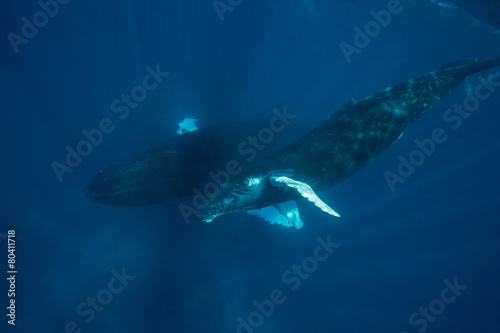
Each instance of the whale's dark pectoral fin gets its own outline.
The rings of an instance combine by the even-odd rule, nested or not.
[[[297,190],[301,196],[305,198],[323,211],[334,216],[339,217],[341,216],[319,198],[310,186],[306,183],[300,182],[285,176],[275,176],[271,178],[272,183],[278,186],[282,184]]]

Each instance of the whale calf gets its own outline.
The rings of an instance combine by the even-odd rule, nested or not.
[[[359,101],[351,100],[341,107],[315,129],[296,141],[259,161],[230,181],[222,185],[218,192],[211,196],[208,204],[198,209],[196,214],[206,222],[210,222],[218,216],[232,212],[253,210],[304,197],[329,214],[339,216],[336,212],[319,198],[316,193],[329,188],[345,180],[364,167],[392,145],[417,118],[431,109],[433,105],[461,83],[467,75],[500,65],[500,58],[483,60],[471,59],[457,61],[444,66],[439,70],[394,86]]]

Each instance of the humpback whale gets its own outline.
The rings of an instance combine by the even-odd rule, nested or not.
[[[240,174],[221,186],[218,192],[211,196],[208,204],[198,208],[196,214],[206,222],[210,222],[218,216],[232,212],[253,210],[304,197],[329,214],[337,216],[340,215],[320,199],[316,194],[341,182],[363,168],[392,145],[417,118],[431,109],[433,105],[461,83],[467,75],[500,65],[500,58],[483,60],[467,59],[451,63],[438,70],[386,89],[359,101],[352,100],[346,103],[315,129],[296,141],[260,160]]]

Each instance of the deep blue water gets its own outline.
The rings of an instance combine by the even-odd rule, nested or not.
[[[427,1],[402,1],[389,23],[347,60],[339,46],[342,42],[354,44],[355,27],[363,27],[374,19],[369,11],[386,9],[390,1],[323,1],[317,0],[227,1],[237,5],[219,16],[211,1],[174,0],[141,2],[123,1],[119,4],[67,1],[47,22],[15,49],[7,33],[22,34],[23,16],[31,22],[41,6],[34,1],[7,1],[0,5],[2,87],[1,136],[2,170],[0,240],[2,332],[387,332],[500,332],[500,288],[498,284],[500,245],[499,211],[500,91],[493,92],[455,130],[442,116],[479,84],[477,77],[498,73],[498,68],[473,75],[412,125],[400,140],[365,169],[320,196],[342,214],[342,219],[331,218],[307,202],[298,202],[304,226],[300,231],[270,224],[244,213],[228,214],[208,224],[196,219],[185,225],[175,202],[146,207],[111,207],[86,201],[82,191],[99,168],[172,137],[183,118],[197,118],[203,126],[225,122],[270,117],[272,108],[286,108],[296,116],[290,140],[312,129],[350,98],[361,99],[385,88],[435,70],[454,60],[500,57],[500,32],[463,11]],[[416,148],[414,141],[428,139],[435,128],[443,128],[448,138],[392,192],[384,177],[385,171],[397,172],[399,155],[407,158]],[[51,165],[55,161],[64,162],[67,145],[74,147],[84,138],[82,130],[96,128],[104,117],[110,119],[115,127],[93,151],[59,181]],[[170,73],[122,121],[111,109],[112,102],[143,82],[148,67]],[[16,326],[7,324],[7,230],[16,230]],[[340,245],[322,262],[311,260],[319,243],[317,237]],[[293,265],[305,264],[310,273],[292,273]],[[124,272],[131,278],[120,283],[114,276]],[[272,312],[268,307],[270,297],[277,301]],[[463,285],[453,293],[447,284]],[[254,301],[265,306],[260,315]],[[94,310],[89,302],[98,297]]]

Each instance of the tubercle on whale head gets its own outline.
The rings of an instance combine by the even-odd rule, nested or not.
[[[267,192],[284,187],[280,184],[273,184],[272,179],[277,176],[293,176],[294,171],[289,169],[283,170],[271,171],[264,175],[249,173],[223,185],[210,199],[208,204],[196,212],[196,215],[206,222],[211,222],[218,216],[233,212],[249,210],[264,207],[276,203],[272,202],[265,204],[266,200],[261,200],[263,192]]]

